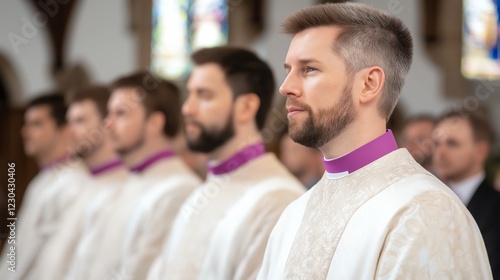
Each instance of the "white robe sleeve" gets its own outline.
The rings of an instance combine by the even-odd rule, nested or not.
[[[464,211],[464,207],[459,207],[454,200],[447,199],[438,192],[426,192],[416,197],[400,215],[396,217],[394,227],[388,235],[384,244],[377,267],[376,278],[381,279],[492,279],[491,271],[485,253],[484,242],[472,216]],[[444,214],[437,217],[436,213]]]

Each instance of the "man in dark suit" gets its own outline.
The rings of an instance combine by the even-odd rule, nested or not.
[[[486,178],[484,168],[485,162],[488,156],[493,137],[493,131],[491,125],[486,117],[478,112],[463,112],[453,111],[443,115],[436,125],[433,135],[436,144],[433,159],[434,167],[439,175],[450,187],[467,207],[476,221],[483,236],[494,278],[500,280],[500,193],[495,190]]]

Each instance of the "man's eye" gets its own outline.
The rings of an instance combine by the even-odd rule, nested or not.
[[[203,90],[198,92],[198,96],[203,99],[211,99],[213,96],[212,92]]]
[[[310,73],[316,71],[316,69],[311,67],[306,67],[305,71],[306,73]]]

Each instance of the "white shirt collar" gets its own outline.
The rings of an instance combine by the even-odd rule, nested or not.
[[[449,183],[450,187],[465,205],[467,205],[470,201],[473,195],[485,177],[485,174],[486,173],[482,172],[478,174],[457,183]]]
[[[332,179],[333,180],[342,178],[350,174],[348,173],[350,172],[346,171],[337,173],[330,173],[326,171],[325,172],[326,176],[328,179]]]

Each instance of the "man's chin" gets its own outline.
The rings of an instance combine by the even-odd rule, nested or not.
[[[115,148],[116,153],[120,155],[121,156],[125,156],[131,152],[131,149],[129,148],[122,147],[119,147]]]
[[[93,155],[93,154],[96,149],[96,147],[88,147],[90,148],[76,150],[75,154],[79,157],[83,159],[87,158]]]
[[[212,151],[206,147],[199,141],[191,140],[187,140],[187,144],[189,149],[194,152],[207,153]]]
[[[304,138],[305,134],[304,136],[305,132],[304,133],[303,128],[296,125],[292,126],[289,126],[288,131],[288,133],[290,137],[294,142],[298,142],[297,140]]]
[[[130,150],[120,149],[115,152],[119,155],[119,156],[124,157],[128,155],[129,153],[130,155]]]
[[[288,125],[288,133],[291,134],[293,132],[295,132],[301,129],[302,128],[300,124],[299,124],[295,121],[293,121],[289,120]]]
[[[197,142],[201,141],[199,139],[200,135],[199,131],[198,133],[190,132],[185,132],[185,137],[186,141],[194,143]]]

